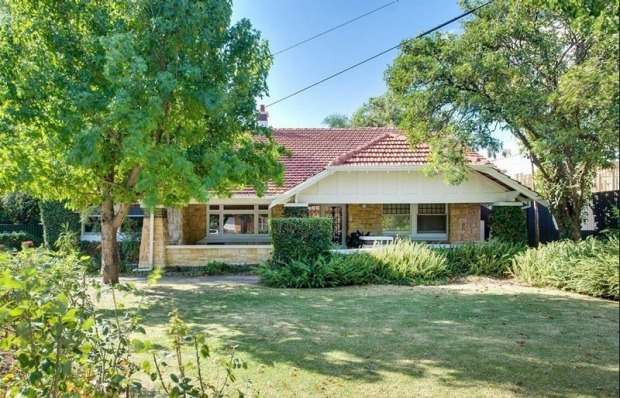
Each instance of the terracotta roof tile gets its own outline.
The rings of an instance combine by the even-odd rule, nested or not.
[[[284,185],[280,188],[270,183],[268,188],[267,195],[277,195],[285,192],[324,170],[329,166],[347,165],[358,166],[425,165],[428,159],[429,149],[427,145],[418,145],[415,149],[411,148],[405,136],[398,130],[394,128],[345,128],[341,129],[329,128],[285,128],[273,130],[273,137],[293,155],[289,158],[284,156],[281,160],[285,167]],[[472,164],[484,164],[489,162],[484,157],[473,151],[469,151],[468,156]],[[254,193],[251,188],[236,192],[237,195],[250,195]]]

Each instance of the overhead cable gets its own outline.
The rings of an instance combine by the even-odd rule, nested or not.
[[[401,43],[377,54],[360,62],[340,71],[321,80],[303,88],[295,92],[273,102],[265,106],[270,107],[314,87],[327,81],[344,73],[361,65],[385,54],[400,47],[403,44]],[[413,39],[419,39],[454,22],[467,16],[491,3],[493,0],[492,0],[449,20],[437,26],[418,35]]]
[[[394,0],[382,6],[377,8],[357,17],[325,31],[318,34],[295,44],[281,50],[272,55],[275,56],[285,52],[317,38],[333,31],[349,24],[371,14],[389,6],[398,2],[398,0]]]

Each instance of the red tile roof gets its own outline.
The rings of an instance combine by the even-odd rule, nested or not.
[[[410,165],[414,166],[426,164],[430,150],[426,144],[418,145],[415,149],[411,148],[405,136],[398,130],[393,128],[285,128],[273,130],[273,136],[278,143],[282,145],[293,155],[289,158],[284,156],[281,160],[285,167],[284,185],[280,188],[270,183],[267,195],[275,195],[283,193],[291,189],[324,170],[329,166],[397,166]],[[473,151],[469,151],[468,155],[471,164],[483,164],[490,163],[484,157]],[[236,193],[242,195],[251,195],[254,191],[246,189]]]

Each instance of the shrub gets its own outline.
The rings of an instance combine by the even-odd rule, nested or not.
[[[455,276],[471,275],[480,276],[503,276],[510,272],[510,270],[514,256],[526,250],[527,247],[521,243],[510,242],[495,240],[482,243],[469,243],[448,248],[435,249],[444,255],[447,260],[450,275]]]
[[[414,284],[440,281],[445,279],[449,274],[446,257],[436,252],[424,244],[414,242],[407,240],[397,240],[394,244],[387,245],[381,249],[370,253],[376,263],[375,270],[375,274],[379,281],[383,283],[400,284]]]
[[[307,206],[302,206],[286,207],[285,205],[283,212],[283,217],[288,218],[305,218],[309,217],[309,210]]]
[[[273,246],[273,251],[272,262],[276,265],[285,265],[290,264],[294,261],[303,261],[312,262],[318,259],[322,255],[326,254],[332,245],[331,241],[332,233],[332,221],[328,218],[279,218],[281,219],[270,219],[270,227],[271,239]]]
[[[0,391],[7,396],[42,397],[119,397],[142,396],[142,387],[135,376],[140,371],[145,372],[154,381],[158,381],[166,396],[174,397],[185,396],[228,396],[234,386],[235,370],[247,365],[233,353],[223,358],[213,358],[203,336],[193,334],[173,310],[168,329],[173,353],[164,352],[147,340],[136,338],[145,332],[139,321],[138,312],[143,306],[142,302],[137,308],[125,309],[117,302],[117,291],[127,291],[137,295],[143,293],[129,285],[118,285],[109,289],[115,307],[108,313],[96,313],[91,297],[100,295],[99,285],[85,278],[83,259],[67,247],[68,239],[62,239],[57,253],[43,248],[26,250],[14,254],[0,253],[0,345],[4,359],[1,363]],[[221,367],[223,376],[207,381],[201,371],[209,362]],[[184,372],[188,368],[198,369],[197,377]],[[136,353],[148,354],[147,359],[141,358],[139,366]],[[180,354],[191,350],[190,357]],[[167,365],[166,360],[178,366]]]
[[[528,233],[525,213],[520,207],[508,206],[494,206],[490,214],[489,225],[491,238],[498,240],[526,244],[528,243]]]
[[[0,224],[39,224],[41,220],[38,200],[26,194],[19,192],[12,192],[0,198]]]
[[[40,238],[25,232],[11,232],[7,233],[0,233],[0,245],[4,246],[5,249],[10,249],[21,250],[23,242],[32,242],[32,246],[39,246],[42,242]]]
[[[376,262],[374,258],[366,253],[347,255],[336,254],[329,256],[322,256],[314,261],[296,260],[284,267],[275,267],[265,264],[259,267],[259,273],[262,283],[268,286],[286,288],[317,288],[354,285],[361,285],[371,283],[376,280],[374,272]]]
[[[81,222],[79,214],[66,209],[62,202],[44,202],[40,202],[41,218],[43,229],[44,241],[47,246],[54,249],[56,248],[55,243],[63,231],[65,227],[70,231],[80,234],[81,230]]]
[[[618,246],[619,242],[617,236],[610,235],[604,239],[599,239],[591,237],[579,242],[567,241],[552,242],[537,249],[531,248],[513,258],[512,273],[517,279],[532,286],[553,287],[593,296],[618,300],[619,296]]]

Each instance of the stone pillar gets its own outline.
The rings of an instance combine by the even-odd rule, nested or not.
[[[165,267],[165,254],[166,246],[169,242],[168,228],[167,213],[166,209],[158,209],[160,208],[154,210],[153,239],[153,267]],[[143,226],[141,241],[140,251],[139,268],[148,268],[149,266],[150,245],[151,231],[151,218],[149,212],[145,212]]]
[[[183,220],[182,225],[183,244],[188,245],[193,245],[207,236],[207,219],[206,204],[194,204],[186,206],[181,212]]]
[[[449,243],[454,244],[480,241],[480,216],[481,212],[479,204],[450,204],[449,211]]]
[[[271,210],[271,218],[282,218],[283,216],[284,210],[284,206],[282,205],[275,205]]]
[[[380,235],[383,229],[382,220],[382,204],[370,204],[366,205],[354,204],[347,205],[347,233],[349,234],[358,230],[364,233],[370,232],[371,235]]]
[[[183,224],[183,218],[182,209],[168,209],[167,215],[169,236],[170,240],[169,244],[174,245],[184,245]]]

